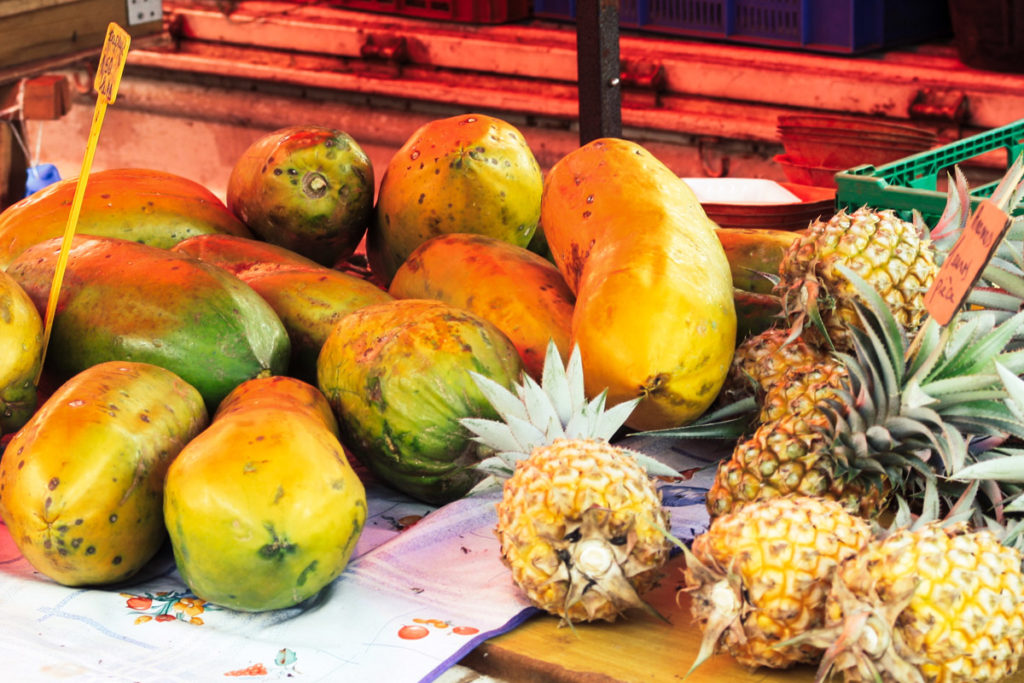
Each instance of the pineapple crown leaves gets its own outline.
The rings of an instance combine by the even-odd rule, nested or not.
[[[478,464],[479,468],[497,477],[504,477],[511,473],[516,461],[525,459],[535,448],[549,444],[558,439],[588,438],[609,441],[624,424],[641,399],[637,398],[622,402],[606,409],[607,389],[588,402],[585,394],[583,364],[578,346],[574,346],[566,366],[553,340],[548,342],[540,385],[525,372],[512,391],[491,379],[474,372],[470,373],[481,392],[499,416],[499,420],[480,418],[462,418],[459,423],[473,434],[473,440],[493,450],[496,456]],[[650,475],[677,476],[678,472],[654,459],[638,452],[630,452]]]

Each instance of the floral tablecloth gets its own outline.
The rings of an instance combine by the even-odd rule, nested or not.
[[[433,680],[485,639],[512,629],[538,612],[523,599],[501,562],[494,532],[496,492],[471,497],[434,509],[373,484],[368,486],[370,516],[353,557],[344,573],[319,595],[298,607],[261,614],[240,613],[208,604],[191,594],[176,570],[168,548],[129,584],[101,589],[79,589],[60,586],[34,571],[18,552],[5,527],[0,524],[0,655],[4,662],[3,681],[122,681],[293,680],[397,683]],[[707,526],[704,496],[711,479],[713,457],[693,446],[664,448],[655,455],[687,476],[660,484],[675,534],[686,541]]]

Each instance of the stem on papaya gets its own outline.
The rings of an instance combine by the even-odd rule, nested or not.
[[[314,171],[306,173],[303,178],[302,183],[302,189],[306,196],[312,199],[318,199],[326,195],[329,188],[329,183],[326,177],[322,173]]]

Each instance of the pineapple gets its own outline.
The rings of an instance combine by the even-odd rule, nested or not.
[[[765,397],[766,411],[771,411],[775,393],[797,396],[778,403],[806,411],[779,415],[772,421],[762,423],[750,438],[737,444],[730,459],[722,462],[707,500],[711,516],[727,513],[739,504],[765,497],[795,493],[822,495],[845,502],[852,512],[873,517],[884,511],[883,503],[894,486],[912,497],[921,487],[921,478],[950,473],[967,457],[963,433],[980,438],[997,438],[1008,433],[1024,433],[1003,401],[1007,393],[994,367],[998,360],[1020,372],[1024,359],[1003,352],[1011,338],[1022,329],[1024,318],[1019,314],[996,327],[994,315],[976,316],[968,322],[951,324],[942,333],[931,319],[911,344],[881,296],[852,271],[839,267],[860,297],[852,304],[860,319],[859,327],[849,327],[855,355],[841,355],[842,370],[823,367],[791,371]],[[810,378],[816,395],[809,397],[793,383]]]
[[[649,473],[677,476],[675,471],[642,454],[609,444],[638,401],[634,400],[605,409],[605,392],[588,402],[584,395],[582,361],[575,347],[565,368],[554,344],[548,344],[540,385],[525,373],[513,392],[482,376],[473,376],[502,420],[467,418],[461,421],[477,440],[497,453],[480,467],[503,481],[496,530],[504,563],[510,568],[513,580],[534,605],[561,618],[563,624],[596,620],[614,621],[627,608],[649,608],[640,596],[656,582],[669,555],[668,515]]]
[[[803,236],[789,247],[780,264],[780,277],[776,290],[782,300],[784,313],[791,324],[814,338],[819,337],[821,331],[814,325],[808,325],[819,317],[826,336],[820,343],[831,343],[838,351],[850,351],[853,345],[847,327],[860,324],[851,302],[857,298],[857,293],[838,266],[845,266],[869,282],[881,295],[900,324],[912,335],[926,317],[923,299],[937,272],[935,252],[924,224],[916,214],[914,223],[903,220],[892,211],[862,207],[850,213],[842,209],[827,221],[815,220]]]
[[[784,373],[793,367],[824,362],[829,357],[824,351],[788,330],[778,327],[773,327],[746,338],[736,348],[731,366],[719,398],[719,404],[733,402],[743,397],[762,393],[778,383]]]
[[[881,681],[888,683],[983,683],[999,681],[1017,671],[1024,653],[1024,580],[1021,551],[1004,545],[988,530],[970,531],[964,522],[948,525],[932,522],[913,528],[904,527],[868,543],[860,552],[839,563],[826,606],[826,628],[810,634],[806,642],[829,648],[820,665],[818,681],[831,673],[841,673],[846,682]]]
[[[684,590],[692,593],[691,613],[705,635],[694,669],[717,651],[726,651],[747,667],[785,668],[801,662],[817,662],[822,650],[806,643],[784,644],[792,638],[824,625],[825,600],[836,564],[858,553],[873,535],[867,521],[849,514],[836,502],[814,497],[793,496],[774,498],[751,503],[730,514],[717,517],[706,532],[696,537],[686,564]]]
[[[655,584],[669,555],[669,544],[663,532],[668,526],[668,515],[649,476],[627,449],[619,448],[599,439],[559,439],[551,444],[535,448],[529,458],[518,462],[514,474],[504,483],[502,500],[498,504],[497,533],[504,563],[512,570],[513,579],[534,605],[569,622],[601,620],[614,621],[626,608],[645,607],[640,595]]]

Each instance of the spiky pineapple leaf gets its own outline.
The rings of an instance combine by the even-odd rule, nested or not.
[[[952,480],[993,480],[1012,483],[1024,483],[1024,454],[996,457],[969,465],[949,475]]]
[[[503,419],[514,417],[524,420],[528,420],[528,414],[522,401],[516,394],[492,379],[470,370],[470,375],[481,392],[490,404]]]

